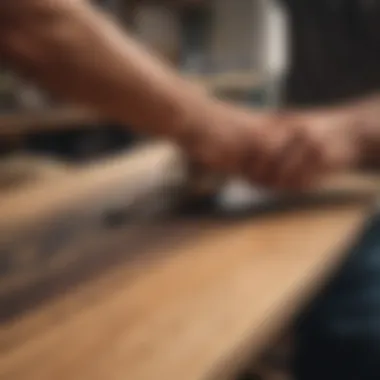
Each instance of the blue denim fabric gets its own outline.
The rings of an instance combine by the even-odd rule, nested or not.
[[[299,319],[296,324],[296,340],[297,346],[294,365],[295,380],[380,380],[380,215],[376,215],[371,221],[356,245],[350,253],[349,257],[334,279]]]

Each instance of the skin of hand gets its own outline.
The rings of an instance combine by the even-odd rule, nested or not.
[[[181,141],[183,148],[204,166],[214,170],[243,176],[259,186],[277,190],[303,190],[315,185],[327,175],[341,171],[347,171],[361,165],[366,148],[363,144],[363,129],[355,116],[357,112],[351,112],[351,108],[339,108],[320,110],[282,112],[277,114],[269,112],[254,112],[226,104],[218,104],[202,113],[203,122],[198,122],[198,127],[188,128],[198,132]]]
[[[310,187],[316,184],[327,175],[357,169],[378,169],[380,164],[380,95],[372,95],[358,100],[328,108],[314,110],[290,111],[279,114],[269,127],[269,130],[280,130],[277,146],[272,145],[272,150],[268,149],[263,155],[261,161],[261,170],[253,170],[253,180],[273,188],[296,190]]]
[[[253,165],[251,179],[270,188],[288,190],[300,190],[312,187],[328,175],[341,172],[348,171],[360,165],[363,153],[362,139],[360,125],[356,123],[356,119],[348,112],[338,109],[333,110],[303,111],[296,112],[292,111],[277,115],[267,126],[269,138],[271,142],[262,153],[257,165]]]

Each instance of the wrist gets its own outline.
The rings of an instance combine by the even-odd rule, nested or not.
[[[174,112],[175,116],[171,118],[169,129],[169,137],[171,138],[183,148],[187,149],[190,145],[197,144],[202,141],[207,133],[210,117],[215,102],[213,98],[203,93],[199,93],[195,92],[188,92],[184,98],[179,100],[177,111]]]

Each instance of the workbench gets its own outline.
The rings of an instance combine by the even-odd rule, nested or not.
[[[0,236],[1,246],[0,317],[2,321],[0,335],[0,379],[13,380],[89,379],[178,380],[231,379],[243,367],[255,359],[290,322],[306,301],[314,295],[344,259],[346,249],[355,241],[373,207],[375,196],[344,196],[298,203],[270,203],[244,211],[202,208],[192,213],[174,207],[183,188],[183,172],[170,149],[158,147],[154,157],[151,148],[109,160],[101,165],[78,169],[51,182],[32,186],[26,191],[16,191],[1,198]]]

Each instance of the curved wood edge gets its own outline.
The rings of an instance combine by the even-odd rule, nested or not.
[[[355,238],[362,227],[369,209],[369,202],[350,205],[295,211],[281,215],[226,224],[210,221],[202,225],[203,235],[193,239],[192,234],[171,247],[163,243],[187,225],[168,225],[161,247],[156,247],[156,253],[162,252],[160,259],[124,264],[32,313],[3,327],[1,331],[0,377],[8,380],[39,379],[112,379],[128,378],[137,380],[166,379],[201,380],[233,373],[244,358],[255,357],[273,335],[286,324],[306,299],[312,295],[344,257],[344,250]]]

